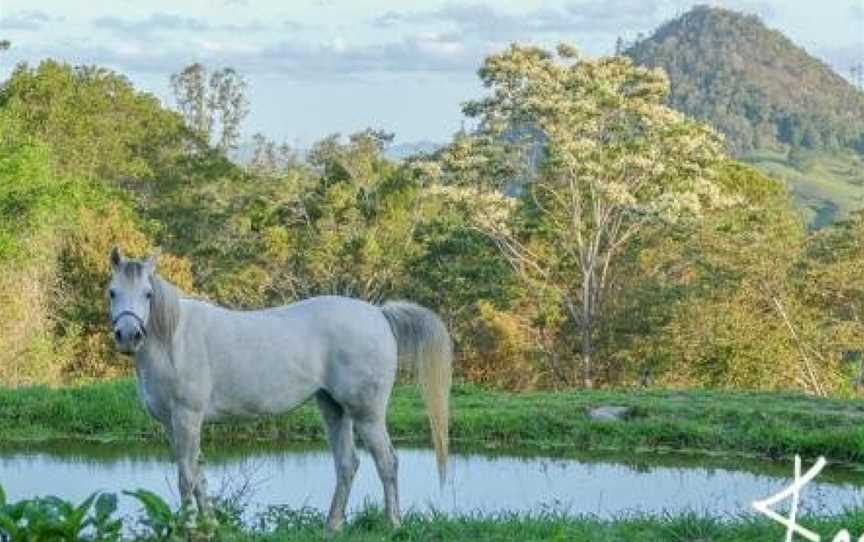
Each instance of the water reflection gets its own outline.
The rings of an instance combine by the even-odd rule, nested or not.
[[[400,448],[399,453],[402,508],[463,513],[534,512],[551,509],[562,512],[613,517],[635,513],[677,513],[694,510],[724,517],[750,511],[750,502],[777,492],[788,484],[792,476],[792,463],[778,464],[743,459],[727,460],[698,456],[639,454],[624,456],[595,453],[569,457],[536,457],[514,450],[499,452],[464,451],[451,456],[449,480],[442,490],[438,485],[432,452],[426,449]],[[51,494],[78,501],[95,490],[114,491],[143,487],[156,491],[176,504],[175,471],[164,446],[64,444],[60,446],[0,450],[0,481],[11,499]],[[271,503],[327,509],[335,478],[329,451],[318,447],[287,448],[256,444],[218,449],[205,449],[206,465],[211,490],[229,492],[248,482],[252,490],[249,503],[253,511]],[[804,490],[803,510],[830,514],[862,503],[863,474],[830,467]],[[356,510],[364,501],[381,502],[381,489],[371,458],[363,453],[349,508]],[[124,513],[134,512],[135,504],[127,498],[120,501]]]

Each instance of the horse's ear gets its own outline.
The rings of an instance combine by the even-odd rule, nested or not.
[[[154,274],[158,261],[158,259],[161,254],[161,250],[157,248],[144,262],[145,268],[148,274]]]
[[[120,267],[123,258],[119,247],[115,246],[110,250],[110,262],[113,269],[116,270]]]

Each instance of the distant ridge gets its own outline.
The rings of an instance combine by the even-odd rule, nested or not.
[[[394,144],[387,147],[384,151],[384,155],[389,159],[399,161],[418,154],[429,154],[433,153],[445,145],[443,144],[430,141],[419,141],[415,142],[410,142]],[[237,164],[246,165],[251,161],[254,154],[254,145],[251,141],[240,144],[240,145],[229,153],[229,158]],[[298,156],[302,158],[306,156],[308,149],[294,149]]]
[[[767,28],[757,16],[713,7],[698,6],[683,15],[660,26],[652,35],[625,48],[624,53],[641,65],[663,67],[671,78],[670,105],[683,112],[710,123],[726,135],[730,150],[737,155],[782,144],[818,150],[848,147],[864,151],[864,95],[825,63],[810,55],[780,32]]]
[[[864,207],[864,94],[824,63],[811,55],[778,31],[767,28],[757,16],[713,7],[699,6],[660,26],[652,35],[624,47],[622,52],[640,65],[664,68],[671,80],[670,106],[712,125],[725,135],[729,151],[739,159],[754,165],[769,175],[786,183],[810,226],[818,229]]]
[[[386,157],[395,160],[403,160],[412,156],[420,154],[430,154],[440,149],[445,144],[428,141],[418,141],[396,144],[392,145],[385,149],[384,153]]]

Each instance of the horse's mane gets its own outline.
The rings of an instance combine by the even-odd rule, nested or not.
[[[166,344],[170,344],[179,322],[180,312],[179,294],[177,288],[154,273],[151,277],[151,283],[153,291],[149,321],[150,327],[149,332],[156,338]]]

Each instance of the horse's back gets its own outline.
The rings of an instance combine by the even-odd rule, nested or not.
[[[360,348],[372,346],[377,350],[386,345],[382,343],[394,342],[389,325],[379,307],[358,299],[339,296],[318,296],[280,307],[260,311],[261,317],[274,319],[287,328],[293,325],[303,329],[309,339],[316,338],[322,341],[321,345],[326,350],[325,354],[336,354],[348,348]]]
[[[297,315],[313,322],[313,335],[319,339],[322,350],[321,364],[324,370],[320,387],[344,405],[359,408],[383,395],[385,402],[395,378],[397,359],[397,344],[389,324],[379,307],[358,299],[336,296],[319,296],[283,308],[287,316],[296,311]]]
[[[213,403],[217,411],[240,411],[234,414],[252,414],[284,411],[297,405],[322,388],[338,400],[351,401],[362,399],[360,389],[372,390],[392,386],[396,363],[396,343],[386,318],[378,307],[360,300],[336,296],[320,296],[280,307],[255,311],[228,311],[220,308],[221,313],[213,315],[208,332],[208,358],[213,381]]]

